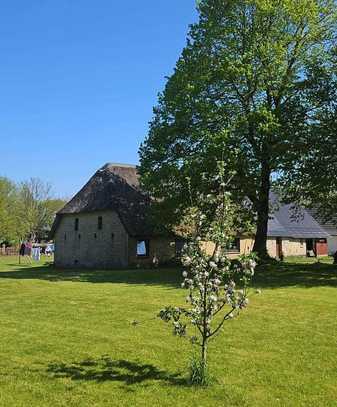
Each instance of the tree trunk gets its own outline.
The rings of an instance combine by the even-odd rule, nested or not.
[[[202,354],[201,356],[202,364],[204,372],[205,372],[207,365],[207,339],[205,338],[203,338],[202,347]]]
[[[258,195],[257,210],[257,227],[253,251],[256,252],[261,260],[265,259],[269,257],[267,250],[267,237],[269,214],[269,200],[270,188],[271,180],[270,182],[271,173],[270,166],[267,160],[262,161],[261,174],[261,182],[259,191]]]

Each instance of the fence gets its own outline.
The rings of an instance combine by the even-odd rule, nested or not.
[[[19,249],[16,247],[0,247],[0,256],[9,256],[18,255]]]

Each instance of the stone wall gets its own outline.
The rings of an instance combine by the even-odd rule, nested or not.
[[[283,238],[282,238],[282,250],[285,257],[292,256],[306,256],[306,240],[304,239]]]
[[[306,245],[305,240],[286,238],[282,238],[282,248],[284,256],[306,256]],[[236,252],[229,252],[228,255],[229,258],[235,258],[242,254],[248,254],[252,251],[254,244],[254,238],[250,237],[241,237],[240,242],[240,253]],[[268,252],[271,257],[276,258],[277,256],[276,242],[276,238],[272,237],[267,239],[267,248]],[[204,249],[209,254],[213,253],[214,248],[214,244],[211,242],[203,242],[202,244]]]
[[[306,244],[304,239],[282,238],[282,249],[284,256],[306,256]],[[277,258],[276,237],[269,237],[267,240],[267,250],[269,255],[273,258]],[[245,237],[241,239],[241,253],[248,253],[252,250],[254,243],[254,239]]]
[[[98,212],[64,215],[62,217],[60,223],[55,234],[55,263],[57,267],[79,267],[100,268],[123,267],[128,266],[128,236],[117,214],[111,211],[96,211]],[[102,229],[98,231],[98,217],[102,215]],[[79,226],[77,231],[75,231],[75,219],[79,218]]]

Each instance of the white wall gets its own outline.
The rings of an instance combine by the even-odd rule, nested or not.
[[[328,245],[329,255],[333,255],[337,250],[337,236],[332,236],[327,239],[328,243]]]

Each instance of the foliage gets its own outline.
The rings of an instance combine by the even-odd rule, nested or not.
[[[190,364],[189,366],[190,372],[189,376],[190,378],[190,382],[192,385],[203,386],[207,386],[211,383],[211,379],[207,370],[207,368],[197,355],[193,355],[190,360]]]
[[[52,198],[50,193],[51,187],[39,179],[31,179],[20,184],[16,184],[5,178],[0,178],[0,243],[6,242],[7,244],[16,243],[23,239],[30,238],[45,238],[52,224],[55,214],[66,203],[62,200]]]
[[[323,220],[333,220],[337,222],[336,214],[337,210],[337,129],[337,45],[332,51],[329,59],[321,62],[320,67],[311,67],[311,81],[316,85],[311,97],[318,107],[312,118],[313,122],[306,141],[307,145],[307,154],[302,155],[295,168],[290,171],[285,169],[279,182],[285,200],[296,202],[303,206],[314,208]]]
[[[241,206],[233,203],[227,189],[231,179],[226,182],[223,163],[219,163],[219,173],[211,183],[215,184],[215,191],[207,195],[197,194],[197,198],[194,202],[193,210],[188,214],[188,223],[194,226],[190,228],[192,234],[184,247],[182,258],[182,264],[186,269],[183,273],[184,280],[181,286],[189,291],[185,301],[190,305],[186,307],[176,307],[168,306],[160,311],[159,316],[163,321],[172,323],[174,334],[181,337],[189,336],[192,344],[201,346],[201,368],[196,368],[197,378],[190,378],[201,384],[205,383],[207,372],[207,352],[208,342],[219,334],[225,322],[237,317],[241,311],[248,306],[248,286],[254,273],[256,262],[255,254],[241,255],[237,261],[230,261],[226,254],[230,242],[237,229],[242,226],[242,221],[238,215],[241,210]],[[202,241],[211,242],[214,246],[213,253],[209,254],[203,247]],[[210,206],[214,208],[213,218],[206,215],[204,209]],[[189,324],[193,326],[192,335],[189,333]]]
[[[0,177],[0,245],[4,242],[10,242],[14,241],[18,239],[20,235],[20,223],[17,214],[17,190],[16,185],[6,178]]]
[[[160,213],[169,215],[165,222],[173,224],[179,223],[184,209],[190,205],[185,179],[190,178],[192,191],[208,192],[201,190],[200,181],[203,172],[210,174],[216,173],[216,160],[224,159],[227,171],[237,170],[231,186],[233,198],[240,202],[245,197],[249,197],[256,215],[256,237],[254,250],[262,257],[266,255],[266,245],[269,208],[269,195],[272,177],[277,178],[281,173],[294,169],[300,158],[308,152],[308,139],[316,112],[320,107],[313,98],[319,84],[312,80],[312,71],[320,69],[330,57],[330,51],[335,44],[336,26],[336,3],[331,0],[279,0],[274,2],[266,0],[205,0],[199,2],[199,22],[191,26],[186,46],[156,106],[148,137],[140,150],[141,164],[140,171],[145,188],[158,200],[158,205],[165,209]],[[330,74],[328,70],[324,79],[328,83]],[[317,136],[321,141],[323,136],[320,131]],[[324,80],[317,76],[318,81]]]
[[[19,208],[21,220],[24,225],[24,228],[26,232],[26,236],[29,236],[33,239],[46,237],[51,227],[56,212],[64,206],[65,202],[60,199],[51,199],[51,186],[48,184],[37,178],[31,178],[31,179],[20,184],[19,189]]]

